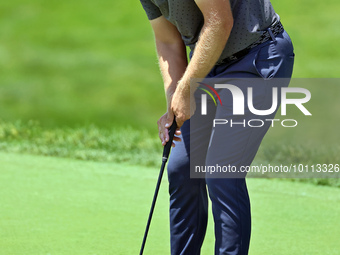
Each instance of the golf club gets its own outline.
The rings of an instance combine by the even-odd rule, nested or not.
[[[170,153],[172,143],[173,139],[177,126],[175,119],[174,120],[169,130],[169,140],[164,147],[163,152],[162,163],[157,183],[152,203],[147,223],[141,248],[140,251],[140,255],[142,255],[145,245],[150,225],[153,213],[161,182],[166,163],[167,163],[168,157]]]

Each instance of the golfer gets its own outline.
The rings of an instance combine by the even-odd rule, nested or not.
[[[169,160],[168,171],[170,202],[170,220],[171,254],[199,254],[204,239],[207,223],[208,193],[211,201],[215,226],[215,254],[248,254],[251,226],[250,202],[244,176],[240,178],[190,178],[190,163],[193,159],[195,150],[199,150],[201,156],[194,160],[204,165],[231,165],[238,168],[250,165],[271,122],[266,122],[263,126],[256,128],[243,125],[223,125],[213,126],[213,119],[233,119],[243,123],[235,117],[232,112],[233,100],[230,91],[217,91],[224,105],[208,103],[208,115],[202,116],[201,107],[195,97],[202,91],[190,89],[190,80],[194,78],[220,78],[228,80],[246,94],[246,87],[253,86],[253,107],[259,110],[270,109],[272,101],[272,88],[276,86],[275,79],[280,78],[291,78],[294,60],[293,46],[290,39],[269,0],[140,0],[153,28],[161,73],[163,78],[167,104],[167,112],[158,120],[159,136],[164,146],[168,140],[168,130],[176,115],[176,121],[181,130],[177,130],[173,149]],[[253,114],[246,109],[242,118],[246,120],[253,118]],[[190,48],[190,62],[187,61],[186,47]],[[246,79],[255,79],[261,82],[239,82]],[[289,84],[283,82],[282,87]],[[273,117],[275,113],[268,117]]]

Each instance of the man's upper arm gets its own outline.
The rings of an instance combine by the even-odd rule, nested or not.
[[[226,26],[228,27],[232,27],[233,23],[233,17],[231,8],[230,4],[230,0],[194,0],[201,11],[204,17],[205,23],[210,22],[217,24],[215,23],[221,23]]]
[[[162,16],[150,21],[152,27],[155,35],[156,42],[159,42],[167,44],[171,44],[180,42],[183,43],[181,36],[179,32],[176,27],[163,16]]]

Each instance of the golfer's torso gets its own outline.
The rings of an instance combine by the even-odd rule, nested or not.
[[[245,48],[260,38],[262,32],[274,22],[280,18],[275,12],[269,0],[230,0],[232,10],[234,19],[234,25],[229,39],[220,59],[223,59]],[[203,16],[196,4],[194,0],[149,0],[157,6],[164,17],[176,26],[182,36],[184,43],[193,50],[198,39],[204,21]]]

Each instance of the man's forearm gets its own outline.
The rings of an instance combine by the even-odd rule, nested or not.
[[[217,17],[212,16],[209,20],[208,19],[205,23],[203,27],[192,58],[181,80],[179,89],[185,92],[188,92],[191,78],[204,78],[210,71],[216,63],[220,56],[226,44],[230,34],[233,24],[232,18],[228,20],[221,20]]]
[[[186,49],[184,44],[182,40],[178,40],[178,42],[173,43],[167,43],[161,42],[156,39],[156,46],[159,60],[159,64],[163,79],[165,92],[167,99],[167,107],[169,111],[170,109],[171,98],[176,89],[178,82],[182,77],[187,67],[187,62]]]
[[[162,16],[150,21],[150,22],[154,32],[157,51],[159,62],[160,67],[163,79],[167,102],[168,110],[170,110],[171,100],[172,96],[176,89],[178,81],[182,78],[187,66],[186,48],[182,39],[181,35],[175,26],[164,17]]]

